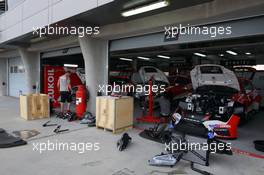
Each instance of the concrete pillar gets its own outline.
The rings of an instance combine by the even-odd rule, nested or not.
[[[89,101],[87,106],[87,110],[92,113],[95,114],[96,108],[96,97],[99,90],[99,85],[106,85],[108,82],[108,42],[109,41],[105,40],[96,39],[88,37],[81,37],[83,38],[79,38],[79,41],[84,60],[85,64],[86,81],[86,85],[89,91],[89,96],[90,94]]]
[[[3,58],[0,58],[0,96],[4,96],[7,95],[7,59]]]
[[[28,51],[24,48],[19,48],[19,50],[18,50],[25,68],[26,77],[27,93],[35,93],[36,91],[35,89],[37,85],[39,88],[40,78],[40,53],[38,52],[30,52]]]

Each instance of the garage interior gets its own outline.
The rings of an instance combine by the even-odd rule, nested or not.
[[[246,78],[253,82],[253,86],[257,89],[259,94],[263,97],[264,88],[264,80],[263,82],[264,71],[263,67],[264,63],[263,59],[264,53],[264,49],[263,36],[252,36],[250,37],[245,37],[237,39],[227,40],[219,40],[207,42],[200,42],[183,44],[167,45],[155,47],[150,47],[116,51],[110,52],[109,71],[109,82],[112,83],[117,75],[117,71],[121,75],[125,75],[131,78],[132,74],[138,71],[141,66],[154,66],[161,70],[169,77],[179,76],[190,77],[190,72],[194,66],[205,64],[217,64],[222,65],[234,71],[238,68],[247,67],[253,67],[259,65],[255,74],[255,78],[250,76],[253,72],[236,72],[237,76]],[[263,129],[262,125],[263,119],[263,110],[264,104],[262,98],[261,109],[249,119],[246,123],[239,127],[238,132],[238,139],[229,141],[239,150],[243,150],[257,154],[261,152],[256,151],[252,145],[253,140],[259,139],[263,137]],[[135,104],[135,118],[140,116],[141,107],[137,104]],[[160,109],[158,106],[155,110],[156,117],[160,115]],[[178,103],[171,107],[171,113],[173,113],[176,108]],[[127,78],[123,78],[124,81],[118,80],[122,83],[127,83]],[[232,53],[228,53],[228,51],[232,51]]]
[[[64,54],[55,56],[54,54],[47,56],[44,55],[48,54],[50,53],[43,53],[42,56],[40,63],[41,70],[40,76],[41,74],[40,80],[41,78],[41,83],[40,85],[42,94],[44,91],[44,67],[47,66],[52,66],[65,67],[65,65],[71,66],[75,69],[83,69],[85,68],[84,64],[84,60],[82,54],[75,54],[65,55],[69,49],[66,49],[66,50]],[[61,52],[63,53],[63,51]]]

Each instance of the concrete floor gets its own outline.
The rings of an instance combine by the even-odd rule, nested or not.
[[[35,129],[41,132],[41,134],[28,140],[28,145],[12,148],[4,149],[0,149],[0,156],[2,160],[0,166],[0,174],[7,175],[12,175],[16,174],[23,175],[45,175],[49,174],[58,175],[70,175],[75,174],[82,175],[101,175],[105,174],[116,175],[151,175],[198,174],[190,170],[188,162],[182,161],[176,166],[172,168],[162,167],[152,167],[147,164],[148,159],[163,151],[163,145],[150,141],[144,139],[138,136],[139,130],[134,129],[129,131],[129,135],[131,135],[133,139],[132,143],[126,151],[120,153],[116,148],[116,142],[121,135],[114,135],[110,132],[105,131],[94,128],[88,128],[84,125],[81,125],[77,122],[68,122],[58,119],[52,118],[52,121],[62,124],[63,128],[69,128],[71,131],[67,133],[56,135],[52,134],[53,127],[43,129],[42,125],[47,119],[32,121],[25,121],[19,117],[19,103],[17,99],[6,97],[0,97],[0,127],[10,132],[16,130]],[[225,174],[242,175],[252,174],[257,175],[264,175],[264,163],[263,159],[259,159],[239,154],[234,154],[233,156],[217,155],[211,155],[210,163],[209,167],[198,166],[198,167],[217,175]],[[232,141],[232,146],[241,149],[264,155],[263,153],[255,151],[252,144],[252,140],[259,139],[263,139],[263,128],[264,118],[262,112],[253,120],[245,126],[239,129],[240,137],[238,140]],[[33,151],[33,144],[40,142],[47,142],[48,140],[54,142],[83,142],[100,143],[100,151],[90,151],[83,154],[70,151],[52,151],[41,153]]]

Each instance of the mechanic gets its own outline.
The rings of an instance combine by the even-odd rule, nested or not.
[[[60,99],[61,113],[63,113],[64,112],[65,104],[67,105],[67,112],[71,111],[70,110],[70,104],[72,99],[71,98],[71,91],[70,76],[71,72],[70,71],[66,71],[65,74],[59,77],[57,84],[58,89],[59,89],[61,100]]]

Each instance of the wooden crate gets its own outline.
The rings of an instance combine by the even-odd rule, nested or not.
[[[101,97],[97,97],[96,100],[96,127],[98,128],[102,128],[106,130],[110,130],[114,133],[122,132],[127,130],[133,127],[133,117],[134,105],[133,98],[131,97],[120,97],[122,98],[117,97],[103,96]]]
[[[21,117],[27,120],[31,120],[38,119],[46,118],[50,117],[49,104],[49,99],[48,95],[44,94],[30,94],[28,95],[20,95],[20,113]]]

